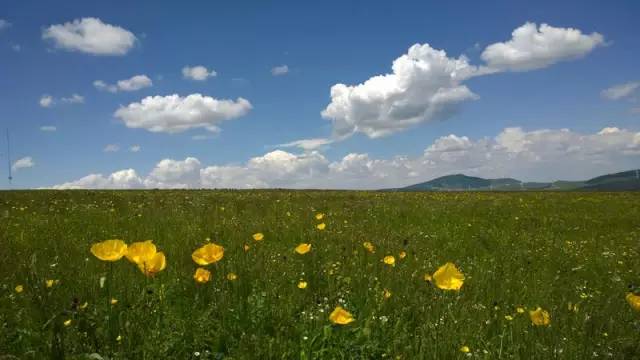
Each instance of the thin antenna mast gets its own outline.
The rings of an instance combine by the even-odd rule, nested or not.
[[[8,171],[9,177],[8,175],[9,184],[11,184],[12,180],[12,176],[11,157],[10,142],[9,131],[7,127],[6,131],[7,147],[7,159]]]

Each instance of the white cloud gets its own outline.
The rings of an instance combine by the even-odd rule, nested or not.
[[[33,161],[32,157],[27,156],[20,159],[14,162],[11,168],[12,168],[13,171],[17,171],[21,169],[23,169],[30,168],[35,166],[35,162]]]
[[[144,75],[135,75],[128,79],[121,80],[117,81],[117,84],[108,84],[101,80],[97,80],[92,83],[97,89],[110,92],[115,93],[119,91],[126,91],[130,92],[153,86],[153,82],[148,76]]]
[[[293,147],[297,147],[304,150],[314,150],[333,143],[331,139],[323,138],[313,138],[311,139],[303,139],[294,141],[287,143],[277,145],[277,147],[282,147],[286,148]]]
[[[141,150],[141,146],[139,145],[132,145],[131,147],[130,145],[129,151],[132,152],[136,153],[140,151]]]
[[[165,159],[159,162],[144,181],[146,188],[190,188],[199,187],[200,179],[200,173],[201,165],[199,160],[193,157],[189,157],[182,161],[169,159]]]
[[[121,107],[115,112],[114,116],[122,120],[128,128],[142,128],[152,132],[179,133],[194,128],[204,128],[210,131],[219,131],[218,126],[221,122],[246,115],[252,108],[250,102],[243,98],[239,98],[235,101],[231,100],[220,100],[199,94],[193,94],[183,97],[176,94],[167,96],[150,96],[143,99],[139,102],[132,103],[125,107]]]
[[[40,129],[41,131],[46,132],[53,132],[57,131],[57,127],[55,126],[41,126]]]
[[[58,100],[50,95],[45,94],[41,96],[39,100],[39,104],[41,107],[48,108],[58,103],[71,104],[80,104],[84,103],[84,97],[78,94],[73,94],[68,97],[63,97]]]
[[[618,100],[629,96],[633,94],[640,86],[640,81],[634,81],[616,85],[615,85],[606,89],[601,92],[601,96],[606,99],[613,100]]]
[[[77,180],[53,186],[52,189],[126,189],[141,188],[143,187],[142,180],[133,169],[125,169],[113,173],[106,177],[101,174],[91,174]]]
[[[118,152],[120,149],[119,145],[115,144],[109,144],[105,146],[103,150],[105,152]]]
[[[371,189],[405,186],[445,175],[459,173],[490,178],[509,177],[527,181],[547,181],[559,179],[572,180],[585,179],[602,174],[636,168],[640,152],[640,133],[613,127],[609,127],[592,134],[584,134],[564,129],[544,129],[529,131],[518,128],[507,128],[494,137],[475,139],[453,134],[441,137],[426,146],[423,154],[413,157],[399,155],[388,159],[373,159],[368,154],[352,153],[332,162],[319,152],[296,154],[278,150],[249,159],[246,163],[203,166],[198,159],[191,157],[181,160],[165,159],[159,162],[147,177],[129,176],[115,176],[118,172],[106,177],[96,174],[59,186],[64,187],[97,187],[196,188],[338,188]],[[131,179],[129,181],[115,180],[121,178]]]
[[[39,105],[46,108],[50,107],[53,105],[54,101],[53,97],[45,94],[46,95],[42,95],[39,101]]]
[[[42,39],[52,41],[55,47],[72,51],[78,51],[94,55],[125,55],[134,45],[137,39],[133,33],[121,27],[103,23],[100,19],[94,18],[84,18],[61,24],[53,25],[43,30]]]
[[[461,103],[478,98],[461,82],[474,74],[477,69],[469,64],[465,57],[449,58],[444,51],[431,48],[428,44],[416,44],[409,48],[408,52],[395,60],[392,67],[393,73],[373,77],[361,84],[353,86],[338,84],[331,87],[331,102],[322,112],[322,117],[332,120],[334,135],[339,138],[348,136],[356,132],[361,132],[372,138],[382,137],[428,121],[447,118],[456,111]]]
[[[2,19],[0,19],[0,31],[4,30],[12,26],[12,25],[9,21]]]
[[[76,94],[73,94],[69,97],[64,97],[60,99],[63,103],[75,104],[79,104],[84,103],[84,97],[80,95]]]
[[[488,68],[497,71],[526,71],[546,67],[555,63],[582,57],[598,47],[604,45],[604,38],[600,33],[583,34],[579,29],[554,27],[543,23],[539,27],[534,23],[528,22],[512,31],[512,38],[508,41],[491,44],[482,52],[481,57],[487,64]]]
[[[184,78],[193,80],[198,81],[202,81],[206,80],[210,77],[214,77],[218,75],[213,69],[209,70],[205,67],[201,65],[192,67],[188,66],[183,67],[182,72]]]
[[[286,65],[280,65],[282,66],[277,66],[272,68],[271,70],[271,74],[274,76],[279,76],[287,74],[289,71],[289,67]]]
[[[375,76],[357,85],[334,84],[330,89],[331,102],[321,113],[324,118],[330,120],[333,126],[333,138],[338,141],[356,133],[362,133],[371,138],[383,137],[431,121],[447,119],[459,110],[461,103],[479,98],[463,83],[471,77],[484,76],[503,71],[525,71],[545,67],[557,62],[582,57],[604,42],[604,38],[598,33],[586,35],[579,30],[570,28],[558,28],[543,24],[538,28],[536,24],[527,23],[513,31],[513,38],[506,42],[489,45],[481,55],[487,65],[477,66],[471,65],[466,57],[451,58],[444,51],[432,48],[429,44],[416,44],[410,47],[407,53],[394,60],[391,73]]]

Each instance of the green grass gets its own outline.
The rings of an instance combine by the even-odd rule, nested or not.
[[[640,313],[633,311],[623,299],[631,284],[640,284],[640,193],[403,193],[292,191],[27,191],[0,193],[0,358],[42,359],[47,358],[87,359],[94,352],[108,359],[339,359],[343,358],[438,359],[461,358],[504,359],[533,359],[640,358]],[[147,278],[125,258],[115,263],[101,262],[89,252],[90,244],[114,237],[130,242],[152,239],[167,256],[168,267],[154,278]],[[208,239],[225,247],[225,258],[209,267],[213,274],[212,282],[198,286],[192,277],[197,266],[189,255]],[[460,292],[442,291],[423,279],[447,261],[454,262],[467,277]],[[551,313],[551,326],[534,327],[526,314],[515,312],[520,305],[528,310],[539,305]],[[354,315],[357,321],[344,327],[330,324],[328,314],[340,304]],[[313,243],[312,252],[302,256],[292,251],[301,242]],[[325,212],[326,231],[316,230],[315,212]],[[383,264],[380,259],[389,254],[396,255],[396,267]],[[370,240],[376,247],[376,254],[367,253],[361,244]],[[256,243],[250,235],[263,231],[266,239]],[[309,282],[308,289],[300,290],[296,285],[301,278]],[[61,281],[50,289],[44,285],[47,278]],[[225,279],[229,271],[238,274],[236,282]],[[386,287],[393,295],[386,301],[381,294]],[[458,348],[468,345],[472,352],[464,355]],[[17,284],[25,285],[22,294],[13,290]],[[578,306],[578,311],[568,311],[569,302]],[[397,259],[401,250],[408,254],[404,260]],[[110,296],[119,300],[115,306],[108,303]],[[101,289],[100,277],[107,278]]]

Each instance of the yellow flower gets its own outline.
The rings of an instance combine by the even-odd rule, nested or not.
[[[640,311],[640,295],[636,295],[631,292],[627,294],[625,298],[628,303],[631,307],[633,309],[636,311]]]
[[[517,313],[521,314],[525,312],[525,309],[521,307],[519,307],[516,309]]]
[[[539,307],[535,310],[533,310],[529,311],[530,318],[533,324],[537,326],[548,326],[550,323],[550,316],[548,312]]]
[[[513,316],[509,315],[505,315],[505,316],[504,318],[509,321],[512,321],[513,320]]]
[[[192,253],[192,257],[193,261],[199,265],[205,266],[213,263],[217,262],[223,258],[224,254],[224,249],[222,246],[212,243],[210,243],[203,246],[196,250]]]
[[[106,240],[92,245],[90,250],[92,254],[102,261],[115,261],[119,260],[126,254],[127,250],[127,245],[124,241],[115,239],[113,240]]]
[[[120,342],[122,340],[122,336],[120,335],[118,335],[116,339],[116,341]]]
[[[22,285],[17,285],[15,288],[15,292],[18,293],[22,293],[24,290],[24,286]]]
[[[256,241],[262,241],[264,238],[264,234],[259,232],[260,233],[256,233],[252,235],[253,239]]]
[[[470,352],[470,348],[467,346],[463,346],[458,350],[463,353],[468,353]]]
[[[319,224],[315,227],[319,230],[324,230],[326,228],[326,224],[325,223],[321,223]]]
[[[244,251],[247,252],[250,248],[250,246],[246,244],[243,246]]]
[[[424,280],[430,282],[433,280],[432,276],[429,274],[425,274],[424,276]]]
[[[197,268],[195,273],[194,276],[194,280],[198,283],[205,283],[209,281],[210,281],[211,273],[209,270],[202,268]]]
[[[324,217],[325,216],[324,213],[318,213],[315,215],[315,219],[318,220],[322,220]]]
[[[329,318],[330,320],[333,324],[344,325],[348,324],[354,321],[353,315],[346,310],[340,306],[337,306],[330,315]]]
[[[367,241],[363,243],[363,247],[369,252],[371,253],[375,253],[375,247],[371,242]]]
[[[52,279],[49,279],[45,281],[45,283],[47,288],[52,288],[56,282],[56,281]]]
[[[227,278],[229,281],[233,281],[237,279],[237,275],[234,273],[228,273],[227,276]]]
[[[405,251],[401,251],[399,254],[399,258],[402,259],[404,259],[407,255]]]
[[[392,295],[391,291],[385,288],[383,291],[383,295],[384,299],[389,299]]]
[[[64,323],[63,322],[64,326],[70,326],[72,322],[72,320],[71,319],[67,319]]]
[[[137,242],[133,243],[128,246],[127,251],[125,255],[128,260],[133,263],[138,265],[151,259],[157,252],[156,248],[151,239],[143,242]]]
[[[308,253],[311,249],[311,244],[307,243],[301,243],[295,248],[295,252],[301,255]]]
[[[384,263],[391,266],[395,266],[395,257],[391,255],[388,255],[384,257],[383,260]]]
[[[113,297],[110,301],[111,305],[116,305],[118,302],[118,300],[114,298]]]
[[[306,289],[308,285],[309,284],[305,281],[303,280],[299,282],[297,286],[300,289]]]
[[[147,276],[153,276],[166,268],[166,258],[163,252],[158,252],[152,257],[146,261],[138,264],[138,268]]]
[[[437,287],[441,289],[459,291],[462,286],[464,282],[465,277],[457,268],[454,263],[448,262],[436,270],[437,271],[433,274],[433,278]]]

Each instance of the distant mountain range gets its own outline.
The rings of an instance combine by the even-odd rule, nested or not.
[[[391,189],[385,189],[385,191],[463,191],[467,190],[482,191],[524,191],[529,190],[542,191],[546,190],[553,191],[568,191],[572,190],[585,191],[636,191],[640,190],[640,169],[604,175],[583,181],[566,181],[542,182],[523,182],[517,179],[509,178],[488,179],[457,174],[440,177],[426,182],[416,184],[401,188]]]

